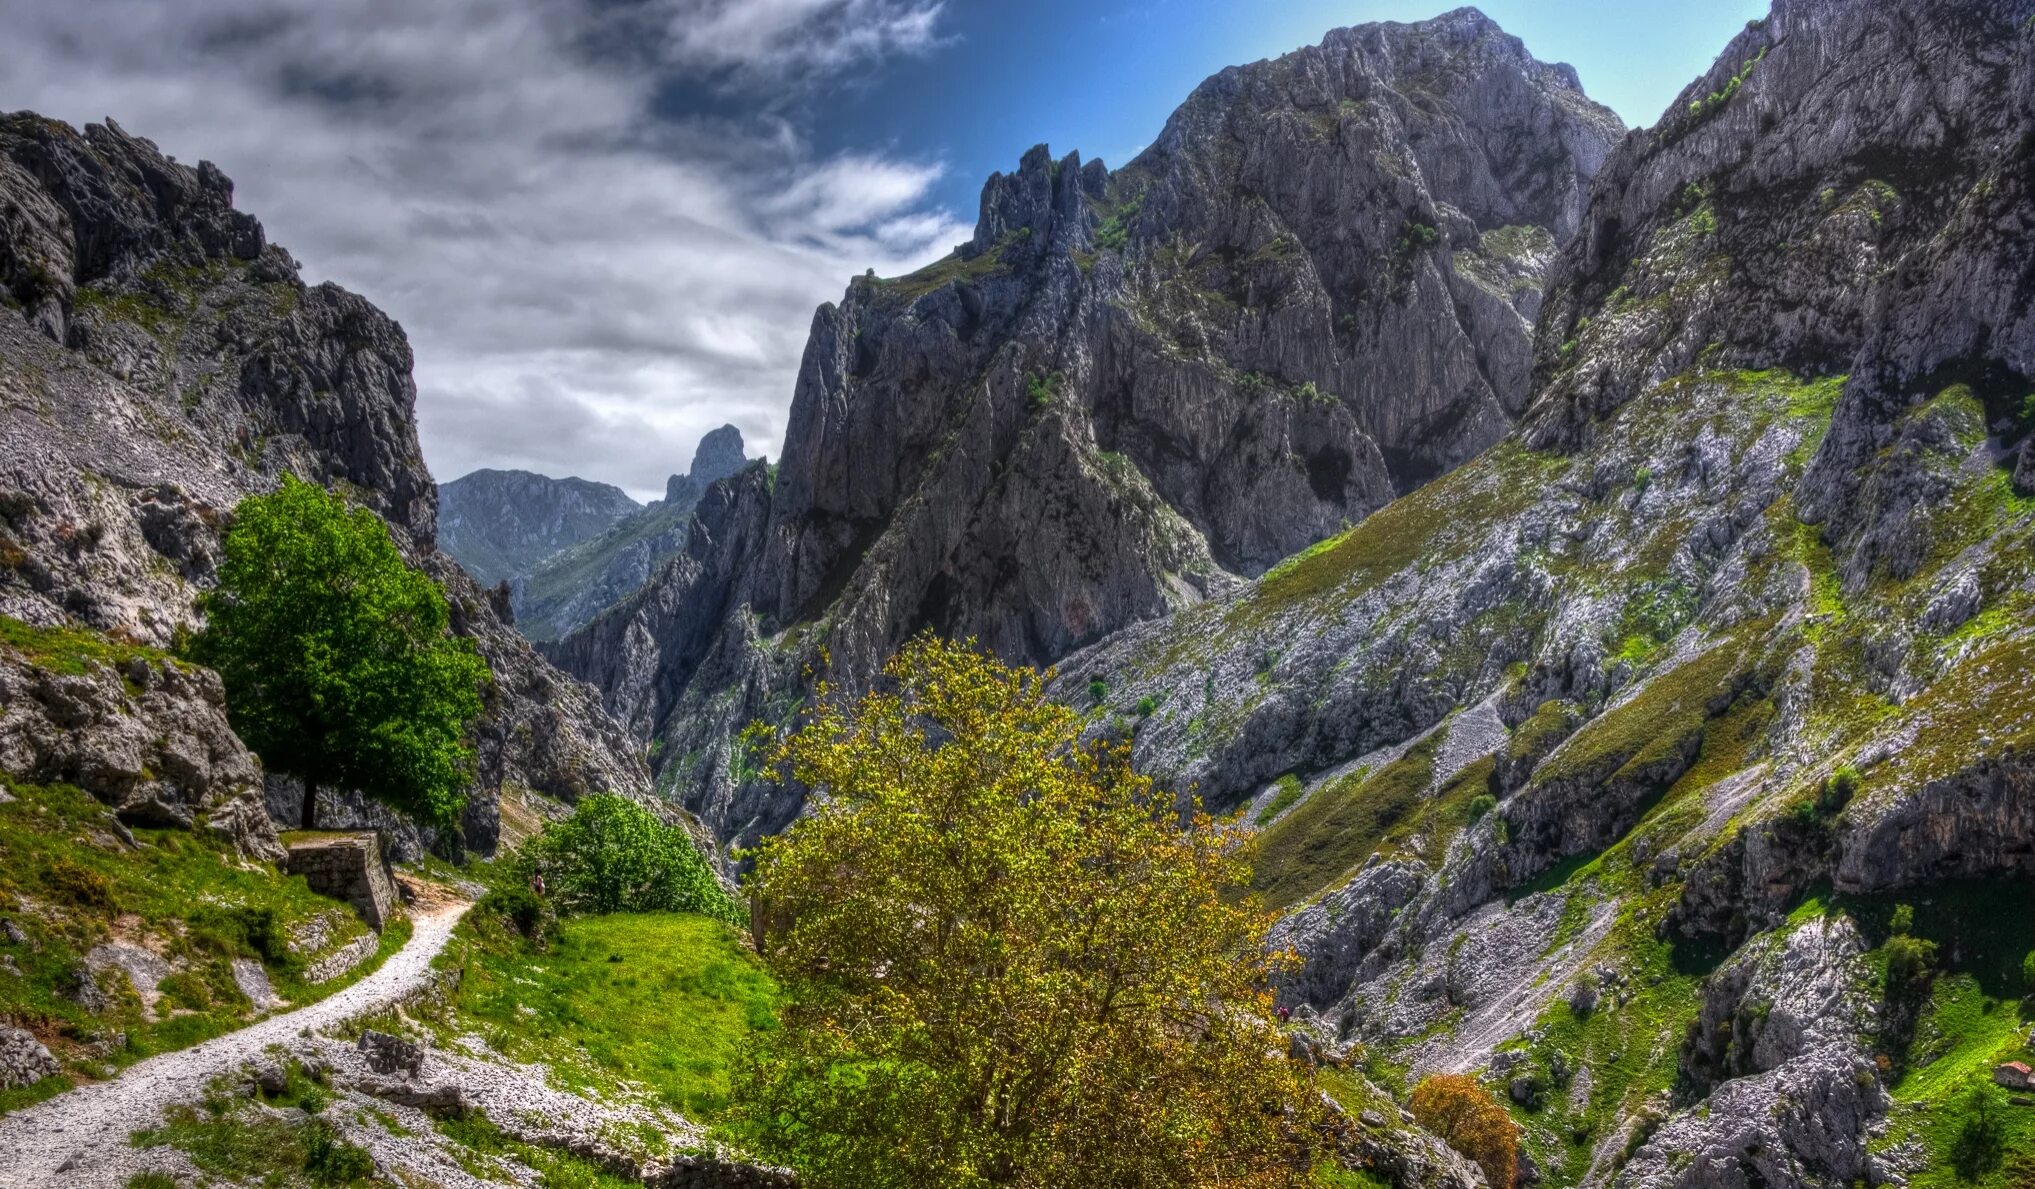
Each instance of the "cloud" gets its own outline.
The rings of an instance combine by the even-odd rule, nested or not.
[[[420,424],[427,460],[441,479],[488,465],[600,478],[649,497],[687,463],[700,433],[731,421],[757,451],[775,454],[812,311],[867,267],[886,275],[911,271],[967,237],[967,227],[932,199],[941,166],[872,151],[817,155],[802,133],[796,105],[764,100],[673,105],[672,93],[808,92],[838,74],[939,47],[939,4],[902,0],[211,0],[199,7],[150,0],[0,1],[0,107],[25,107],[78,123],[110,116],[184,160],[213,159],[237,182],[237,200],[304,264],[307,280],[331,278],[367,296],[402,322],[416,347]]]

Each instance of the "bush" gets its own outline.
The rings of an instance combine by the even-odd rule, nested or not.
[[[1937,947],[1934,942],[1910,936],[1904,933],[1890,938],[1885,947],[1887,992],[1890,998],[1918,997],[1931,980],[1937,957]]]
[[[1497,799],[1489,794],[1479,794],[1472,799],[1468,806],[1468,819],[1473,823],[1480,820],[1497,807]]]
[[[1140,718],[1150,717],[1156,710],[1158,706],[1157,699],[1149,695],[1140,698],[1136,705],[1136,712]]]
[[[1092,679],[1088,686],[1088,691],[1091,702],[1096,705],[1100,705],[1106,700],[1108,693],[1108,685],[1103,679]]]
[[[1418,1123],[1480,1166],[1491,1189],[1513,1189],[1518,1165],[1518,1130],[1504,1107],[1474,1078],[1462,1075],[1438,1075],[1427,1078],[1415,1089],[1408,1106]]]
[[[540,943],[547,939],[555,922],[555,917],[538,897],[525,887],[511,886],[490,891],[476,905],[476,910],[491,915],[526,939]]]
[[[664,824],[645,807],[627,798],[603,794],[584,798],[573,815],[526,846],[522,860],[526,872],[540,872],[560,908],[568,912],[595,913],[667,911],[696,912],[739,923],[743,917],[683,828]]]
[[[1816,811],[1825,818],[1834,817],[1842,811],[1856,795],[1860,787],[1862,778],[1856,768],[1847,765],[1840,768],[1821,783],[1815,803]]]
[[[1197,811],[1183,824],[1176,797],[1130,767],[1128,748],[1085,740],[1082,716],[1046,696],[1043,676],[922,635],[886,666],[887,685],[853,704],[824,693],[808,725],[787,739],[778,759],[802,785],[829,791],[810,814],[759,847],[751,889],[760,923],[758,945],[787,994],[781,1028],[758,1035],[741,1100],[738,1135],[815,1186],[1102,1186],[1143,1189],[1296,1185],[1296,1139],[1312,1139],[1319,1100],[1300,1064],[1266,1056],[1283,1050],[1268,988],[1279,961],[1264,941],[1272,919],[1241,895],[1249,864],[1224,826]]]
[[[375,1162],[366,1150],[343,1139],[329,1124],[320,1121],[312,1125],[306,1143],[305,1171],[314,1183],[328,1185],[349,1185],[371,1178],[375,1172]]]
[[[293,959],[284,933],[272,908],[241,905],[226,906],[202,905],[191,913],[188,926],[190,939],[198,946],[224,957],[255,956],[271,967],[284,967]]]
[[[105,877],[62,855],[57,855],[50,860],[41,877],[42,886],[55,897],[77,907],[112,912],[118,909],[111,885]]]
[[[2023,959],[2021,966],[2021,972],[2025,991],[2031,995],[2035,995],[2035,951],[2030,951]]]

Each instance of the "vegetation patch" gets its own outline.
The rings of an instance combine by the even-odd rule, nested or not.
[[[615,1094],[633,1083],[691,1119],[710,1123],[728,1106],[735,1057],[750,1034],[774,1028],[777,990],[736,931],[723,921],[692,914],[656,913],[569,918],[558,924],[555,937],[531,940],[506,916],[475,910],[438,964],[463,972],[457,992],[435,1022],[449,1029],[474,1030],[514,1060],[547,1062],[562,1089]]]
[[[1360,771],[1325,784],[1297,808],[1261,833],[1250,886],[1274,909],[1284,909],[1328,888],[1391,840],[1402,839],[1413,831],[1434,776],[1434,757],[1445,732],[1438,730],[1410,747],[1404,756],[1369,775]]]
[[[0,949],[23,971],[20,978],[0,976],[0,1018],[34,1032],[73,1073],[97,1077],[156,1053],[183,1048],[245,1024],[254,1012],[231,975],[234,958],[261,962],[278,994],[296,1007],[317,1000],[369,972],[408,936],[408,922],[395,924],[383,935],[377,957],[346,978],[312,986],[302,980],[303,961],[283,943],[293,928],[321,915],[342,923],[327,936],[330,948],[368,932],[346,906],[312,892],[305,881],[241,859],[224,837],[207,830],[133,829],[133,850],[116,836],[109,810],[72,786],[9,786],[13,801],[0,805],[0,902],[22,907],[6,915],[29,937],[23,946],[0,939]],[[159,988],[162,999],[148,1010],[117,970],[94,975],[84,966],[85,953],[110,940],[157,950],[173,970]],[[68,1078],[52,1078],[29,1088],[0,1092],[0,1110],[11,1110],[68,1087]],[[94,1012],[81,1002],[86,978],[108,998],[105,1009]]]

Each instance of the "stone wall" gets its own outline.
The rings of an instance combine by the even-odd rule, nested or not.
[[[313,832],[285,838],[288,853],[284,868],[289,874],[303,876],[313,891],[348,902],[373,929],[382,931],[399,901],[375,834]]]

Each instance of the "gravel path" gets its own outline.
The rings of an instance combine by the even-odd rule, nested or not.
[[[159,1055],[134,1064],[113,1080],[84,1086],[0,1119],[0,1187],[21,1187],[121,1185],[135,1166],[128,1136],[134,1131],[159,1124],[165,1105],[199,1100],[210,1080],[257,1057],[264,1049],[305,1031],[319,1029],[383,1008],[421,987],[467,905],[453,902],[415,916],[412,939],[376,971],[335,995],[298,1010],[279,1014],[184,1050]]]

